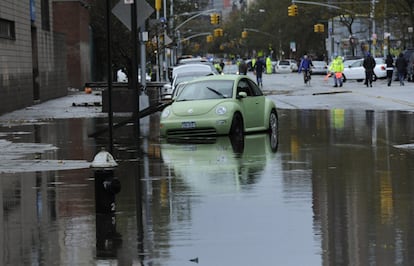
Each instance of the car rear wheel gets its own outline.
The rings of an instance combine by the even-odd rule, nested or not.
[[[233,137],[239,138],[243,138],[244,134],[244,130],[243,119],[240,113],[235,113],[233,117],[231,126],[230,131],[230,135]]]

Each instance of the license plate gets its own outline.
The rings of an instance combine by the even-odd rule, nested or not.
[[[189,122],[182,122],[182,128],[187,128],[185,129],[194,128],[196,127],[196,122],[191,121]]]

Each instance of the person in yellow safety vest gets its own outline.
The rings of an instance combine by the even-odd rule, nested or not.
[[[221,74],[223,69],[222,68],[220,64],[221,63],[216,62],[214,65],[214,66],[218,72],[220,74]]]
[[[252,58],[251,62],[251,66],[254,71],[255,68],[256,61],[257,59],[256,58]]]
[[[344,69],[344,66],[343,61],[341,56],[337,56],[332,62],[332,63],[329,70],[333,73],[334,79],[334,87],[342,87],[343,84],[342,73]]]
[[[267,57],[266,62],[266,73],[268,74],[272,74],[273,72],[272,67],[272,63],[270,57]]]

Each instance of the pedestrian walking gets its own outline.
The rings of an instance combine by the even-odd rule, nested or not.
[[[399,56],[396,61],[396,67],[398,74],[398,78],[400,82],[400,86],[404,86],[404,82],[405,76],[407,73],[407,68],[408,64],[404,57],[403,58],[403,53],[400,53]]]
[[[393,77],[394,63],[393,56],[392,58],[391,54],[388,54],[385,61],[386,65],[387,81],[388,81],[387,85],[390,86],[391,86],[392,78]]]
[[[366,57],[365,57],[363,62],[363,66],[365,70],[365,83],[363,83],[367,86],[372,87],[373,76],[374,74],[374,69],[376,65],[375,59],[371,56],[370,52],[367,52]]]
[[[263,59],[259,57],[254,66],[254,70],[256,75],[257,85],[263,87],[263,82],[262,75],[266,68],[266,65]]]
[[[344,69],[344,66],[343,61],[341,56],[336,56],[334,60],[333,60],[329,70],[333,73],[334,81],[334,87],[342,87],[343,85],[343,79],[342,81],[343,76],[342,73]]]
[[[310,82],[311,76],[311,67],[313,66],[311,58],[310,58],[305,54],[302,59],[299,66],[298,70],[298,74],[300,74],[303,70],[304,83],[307,84],[309,80]]]
[[[239,64],[239,74],[242,75],[246,75],[247,73],[248,67],[246,62],[245,59],[242,59]]]

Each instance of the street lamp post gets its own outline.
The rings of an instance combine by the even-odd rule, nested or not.
[[[180,28],[192,20],[200,16],[214,12],[218,11],[216,10],[218,9],[211,9],[207,10],[194,12],[186,12],[175,16],[191,15],[193,15],[175,27],[173,30],[176,34],[177,42],[177,50],[178,48],[177,54],[180,55],[181,55],[181,42],[182,44],[181,37]]]

